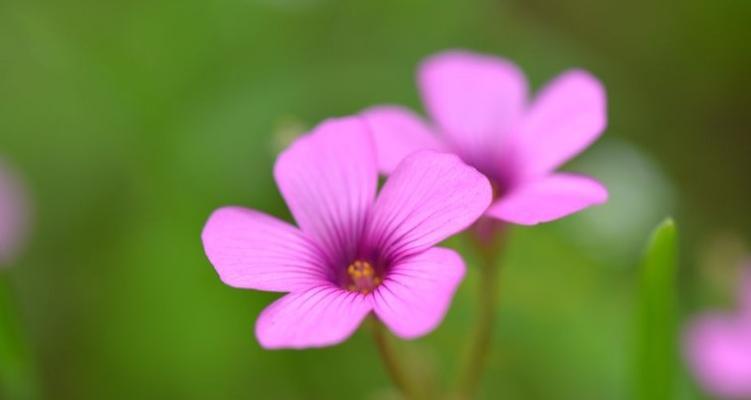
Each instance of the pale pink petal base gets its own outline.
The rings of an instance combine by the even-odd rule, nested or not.
[[[381,106],[368,109],[361,114],[368,124],[372,132],[376,148],[379,168],[382,173],[390,174],[403,159],[415,152],[422,150],[433,150],[442,151],[446,148],[422,119],[414,113],[402,107],[394,106]]]
[[[283,292],[306,289],[330,281],[329,272],[324,263],[324,257],[316,247],[296,228],[280,220],[253,210],[236,207],[224,207],[214,212],[210,217],[202,233],[202,239],[207,256],[224,282],[231,286],[241,288]]]
[[[384,283],[373,294],[373,298],[376,315],[398,336],[405,339],[415,338],[424,335],[437,327],[445,316],[455,292],[465,273],[465,266],[460,256],[452,250],[441,248],[433,248],[425,252],[404,260],[393,267]]]
[[[608,197],[607,190],[599,182],[587,177],[577,175],[558,173],[530,182],[522,184],[510,193],[503,196],[488,209],[487,215],[509,222],[522,225],[533,225],[558,219],[582,210],[588,207],[606,202]]]
[[[287,294],[269,306],[262,312],[257,321],[255,331],[261,346],[267,349],[323,347],[338,344],[351,336],[372,309],[371,301],[369,297],[356,292],[347,291],[333,286],[321,286],[303,292]]]
[[[733,317],[717,315],[712,315],[701,318],[687,331],[685,348],[687,357],[697,377],[701,383],[709,392],[726,398],[739,399],[751,398],[751,322]]]

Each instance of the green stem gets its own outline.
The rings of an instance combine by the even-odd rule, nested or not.
[[[390,342],[384,325],[376,317],[372,316],[370,320],[374,340],[383,364],[390,378],[399,391],[403,394],[405,398],[412,399],[417,397],[408,378],[394,348]]]
[[[501,242],[503,238],[504,227],[498,223],[489,221],[481,221],[470,233],[474,245],[481,260],[477,312],[469,354],[466,365],[458,385],[459,399],[470,399],[476,395],[489,356],[496,317],[496,311],[498,296],[498,283],[499,269],[498,262],[501,252]]]
[[[10,283],[7,279],[7,274],[0,270],[0,398],[15,400],[25,400],[34,399],[38,397],[30,359],[23,337],[18,315],[14,302]]]

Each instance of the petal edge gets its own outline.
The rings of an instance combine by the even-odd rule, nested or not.
[[[257,339],[262,347],[268,349],[299,349],[331,346],[343,342],[352,335],[372,308],[369,298],[359,293],[346,291],[332,286],[320,286],[301,292],[287,294],[263,310],[256,323],[255,330]]]
[[[527,84],[523,72],[510,61],[489,55],[454,50],[442,52],[429,57],[420,65],[418,73],[418,83],[425,107],[450,142],[455,145],[463,158],[473,163],[479,162],[488,157],[496,157],[503,146],[504,136],[509,135],[521,116],[527,100]]]
[[[472,167],[465,164],[455,155],[430,151],[421,151],[404,159],[385,183],[373,209],[367,237],[369,243],[383,252],[382,256],[391,262],[400,257],[421,252],[469,226],[485,212],[491,200],[492,190],[488,179]]]
[[[365,224],[365,220],[375,197],[378,174],[372,137],[364,120],[359,117],[346,117],[327,120],[318,125],[312,132],[298,139],[278,157],[274,167],[274,175],[281,193],[301,229],[324,250],[332,263],[350,262],[356,251],[356,247]]]
[[[389,175],[403,159],[415,152],[422,150],[442,150],[446,147],[441,143],[439,138],[422,118],[404,107],[386,105],[373,107],[363,111],[361,115],[365,118],[372,132],[376,149],[377,156],[380,172]]]
[[[280,220],[257,211],[238,207],[225,207],[217,210],[210,216],[202,232],[202,240],[205,252],[223,282],[230,286],[247,289],[288,292],[319,285],[330,280],[324,260],[318,249],[296,228]]]
[[[466,269],[463,261],[459,254],[452,250],[436,247],[404,260],[393,266],[383,283],[373,294],[374,309],[377,316],[398,336],[405,339],[412,339],[426,334],[432,331],[440,324],[448,310],[456,290],[463,279]]]
[[[605,203],[608,198],[608,193],[605,187],[596,180],[579,175],[559,173],[523,184],[498,200],[488,209],[487,214],[501,220],[521,225],[534,225],[559,219],[587,208],[591,206]]]
[[[604,132],[607,121],[605,88],[592,74],[582,70],[571,70],[561,74],[543,88],[521,121],[519,131],[514,136],[521,145],[521,151],[528,164],[526,174],[538,176],[552,171],[572,158],[591,145]]]

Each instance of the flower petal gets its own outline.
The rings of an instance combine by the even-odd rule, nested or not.
[[[357,328],[365,317],[372,309],[370,298],[357,292],[346,291],[332,286],[321,286],[304,291],[286,295],[269,306],[262,312],[257,321],[255,331],[261,346],[267,349],[323,347],[337,344],[347,339]]]
[[[282,194],[301,229],[322,247],[332,263],[347,263],[352,261],[365,223],[365,219],[375,195],[378,175],[375,157],[375,151],[369,129],[361,118],[349,117],[329,120],[317,126],[312,133],[300,138],[278,157],[274,171],[275,178]]]
[[[606,98],[605,91],[601,83],[589,73],[579,70],[574,70],[562,74],[544,88],[522,120],[517,138],[522,144],[522,149],[528,164],[528,174],[538,175],[550,172],[592,144],[606,127]]]
[[[471,225],[485,211],[491,200],[492,192],[488,179],[473,168],[465,165],[456,155],[431,151],[421,151],[404,159],[385,183],[373,209],[373,214],[368,233],[368,243],[380,252],[379,256],[388,262],[393,262],[397,258],[422,251]]]
[[[458,51],[449,51],[432,56],[424,61],[419,70],[418,83],[428,112],[458,149],[463,158],[469,162],[476,163],[487,157],[495,157],[502,146],[504,136],[508,134],[521,117],[527,94],[527,85],[524,75],[513,63],[497,57]]]
[[[11,261],[15,256],[26,232],[28,220],[28,213],[25,194],[21,184],[17,178],[0,162],[0,267]]]
[[[509,222],[524,225],[533,225],[558,219],[582,210],[588,207],[606,202],[608,197],[607,190],[598,182],[588,177],[560,173],[522,184],[489,207],[487,214],[496,218]]]
[[[395,169],[399,162],[407,156],[419,150],[443,150],[445,146],[441,143],[439,139],[421,118],[409,110],[398,106],[378,106],[366,110],[361,114],[366,120],[371,129],[376,147],[379,169],[385,174],[390,174]]]
[[[312,242],[306,238],[298,229],[280,220],[253,210],[236,207],[225,207],[214,212],[206,224],[202,233],[203,246],[207,255],[223,282],[235,287],[271,291],[289,291],[306,289],[330,281],[333,277],[326,276],[329,272],[322,255]]]
[[[373,294],[375,314],[397,335],[405,339],[415,338],[427,334],[438,326],[445,316],[455,292],[465,273],[465,266],[461,258],[455,251],[442,248],[432,248],[422,253],[408,258],[392,266],[384,281]]]
[[[701,318],[688,328],[685,340],[685,350],[686,356],[699,380],[707,390],[721,397],[738,398],[745,398],[751,395],[751,325],[742,325],[747,321],[736,320],[734,317],[710,314]]]

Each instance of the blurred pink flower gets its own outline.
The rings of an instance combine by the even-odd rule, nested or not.
[[[366,110],[363,114],[373,129],[378,152],[378,164],[382,172],[390,174],[402,158],[418,149],[432,149],[453,152],[487,176],[495,187],[495,201],[487,211],[486,215],[511,223],[530,225],[554,220],[606,201],[608,196],[606,189],[598,182],[588,177],[567,173],[554,173],[555,169],[589,146],[604,130],[606,123],[606,98],[604,90],[598,80],[585,71],[573,70],[564,73],[546,86],[532,103],[528,104],[527,84],[523,73],[513,64],[500,58],[460,51],[449,51],[429,57],[418,69],[418,83],[425,106],[435,125],[431,126],[409,110],[396,106],[380,106]]]
[[[371,134],[360,117],[328,120],[295,142],[277,158],[274,170],[275,180],[300,229],[257,211],[236,207],[221,208],[211,215],[202,233],[205,252],[223,281],[230,286],[267,291],[289,292],[263,311],[256,324],[256,336],[264,348],[301,348],[333,345],[347,339],[371,311],[401,338],[414,338],[428,333],[440,323],[464,274],[465,266],[459,255],[452,250],[432,246],[470,225],[483,214],[492,199],[491,186],[485,177],[453,155],[427,151],[414,154],[396,166],[377,197],[378,174]]]
[[[685,337],[685,355],[697,378],[706,390],[718,396],[735,399],[751,399],[751,266],[747,271],[746,277],[742,282],[739,295],[741,304],[741,311],[735,315],[718,313],[708,313],[698,318],[689,325]]]
[[[4,164],[0,161],[0,267],[7,265],[12,261],[21,244],[26,228],[26,210],[24,192],[19,181]]]

